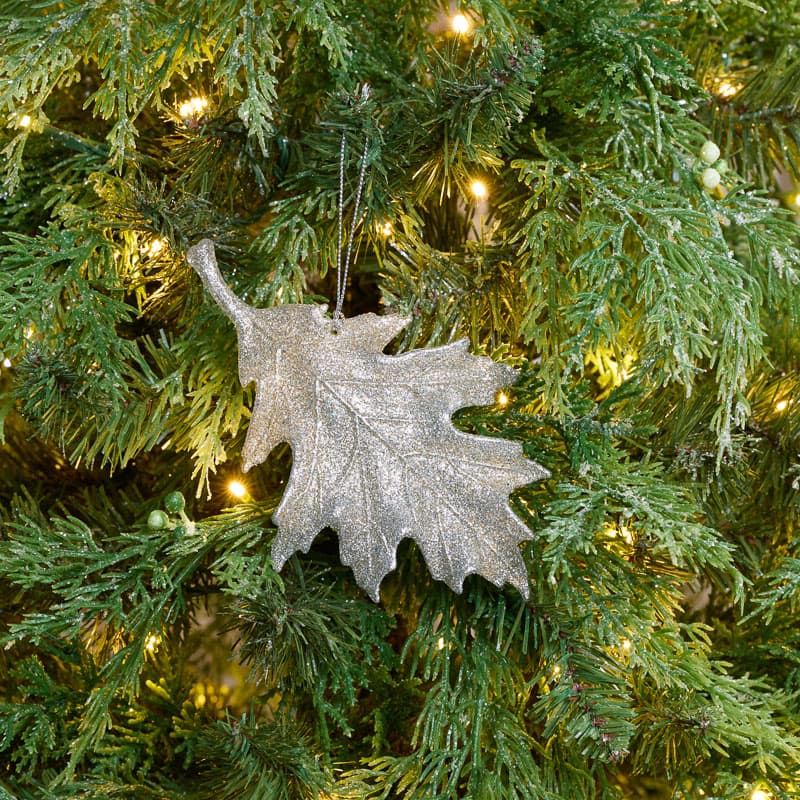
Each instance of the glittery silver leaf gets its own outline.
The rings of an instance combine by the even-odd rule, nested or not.
[[[392,356],[382,353],[384,346],[409,323],[402,317],[366,314],[344,320],[337,333],[323,306],[289,305],[266,309],[251,308],[232,293],[218,270],[212,241],[204,240],[188,251],[187,259],[238,330],[240,379],[243,385],[255,380],[257,393],[243,452],[244,470],[264,461],[278,442],[289,441],[293,451],[293,466],[284,496],[274,516],[278,529],[271,554],[278,570],[296,550],[307,552],[317,534],[327,525],[339,533],[341,562],[352,567],[357,582],[377,601],[382,578],[396,566],[396,547],[407,536],[418,542],[432,575],[460,592],[465,576],[477,572],[500,587],[507,581],[528,597],[528,577],[517,544],[532,537],[507,502],[513,488],[548,477],[548,470],[524,458],[520,444],[462,433],[452,426],[450,415],[461,406],[492,404],[496,390],[513,382],[517,372],[488,358],[469,355],[466,341]]]

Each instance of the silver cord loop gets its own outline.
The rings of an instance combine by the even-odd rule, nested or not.
[[[337,268],[336,306],[333,314],[333,325],[335,333],[340,331],[344,320],[342,309],[345,297],[354,237],[359,218],[362,193],[365,180],[368,148],[368,139],[364,144],[352,220],[348,236],[346,252],[343,264],[342,255],[343,233],[344,182],[346,143],[346,134],[343,130],[341,139],[340,154],[338,213]]]

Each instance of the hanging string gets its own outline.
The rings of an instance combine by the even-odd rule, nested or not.
[[[368,147],[369,141],[365,141],[361,162],[354,207],[344,260],[342,256],[343,232],[343,214],[345,183],[344,179],[346,147],[346,135],[343,130],[341,138],[339,173],[337,266],[336,306],[333,315],[334,331],[338,332],[342,327],[344,316],[342,312],[345,296],[355,230],[359,220],[361,198],[365,179]]]

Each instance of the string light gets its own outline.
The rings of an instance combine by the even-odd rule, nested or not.
[[[761,788],[757,788],[753,790],[750,796],[750,800],[771,800],[771,794]]]
[[[385,222],[377,224],[378,231],[384,238],[388,238],[392,236],[393,232],[393,224],[389,221],[385,221]]]
[[[3,367],[7,369],[11,368],[12,364],[11,360],[7,357],[5,357],[2,362]]]
[[[782,412],[786,410],[793,402],[792,400],[782,399],[775,404],[775,410],[778,412]]]
[[[470,31],[471,25],[469,20],[465,15],[458,13],[452,17],[451,22],[452,30],[458,35],[465,35]]]
[[[179,106],[178,114],[185,119],[199,116],[208,106],[208,101],[205,97],[195,96],[184,102]]]
[[[437,644],[437,649],[441,651],[442,650],[444,649],[445,645],[445,641],[443,637],[439,637]]]
[[[239,499],[244,498],[248,493],[247,487],[241,482],[237,480],[231,480],[228,484],[227,488],[230,494]]]
[[[24,114],[19,118],[18,125],[21,128],[29,128],[32,122],[32,118],[28,114]]]
[[[152,633],[146,637],[145,644],[145,648],[149,653],[153,653],[157,652],[158,648],[162,641],[162,638],[158,634]]]
[[[152,258],[158,255],[167,245],[167,240],[160,238],[156,238],[151,241],[147,250],[147,255]]]
[[[621,644],[621,648],[625,653],[629,653],[632,648],[632,641],[626,638],[622,640]]]
[[[474,197],[479,200],[482,200],[488,197],[488,188],[485,182],[478,179],[471,181],[470,189]]]
[[[728,100],[735,96],[739,92],[742,87],[742,83],[737,83],[725,80],[721,80],[716,84],[715,91],[716,95],[721,99]]]
[[[496,401],[499,406],[504,407],[508,405],[510,401],[508,394],[501,390],[497,395]]]
[[[191,697],[193,705],[199,709],[208,706],[218,709],[224,708],[226,704],[226,699],[230,692],[230,687],[224,684],[216,685],[210,681],[199,681],[191,688]]]

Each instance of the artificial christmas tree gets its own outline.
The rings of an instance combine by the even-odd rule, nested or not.
[[[800,3],[749,4],[691,0],[437,4],[182,0],[0,0],[0,103],[4,164],[0,238],[0,411],[0,798],[540,798],[788,798],[800,796],[800,559],[794,534],[800,504],[799,285]],[[246,312],[235,325],[305,313],[321,331],[264,329],[243,339],[203,286],[213,256],[229,293]],[[281,541],[273,515],[287,495],[303,536]],[[426,561],[411,521],[438,541],[446,567]],[[381,569],[345,566],[354,550],[369,561],[383,541]],[[473,557],[462,559],[473,521],[483,525]],[[308,388],[313,386],[349,386],[324,403]],[[436,375],[408,364],[432,364],[446,352],[449,366]]]

